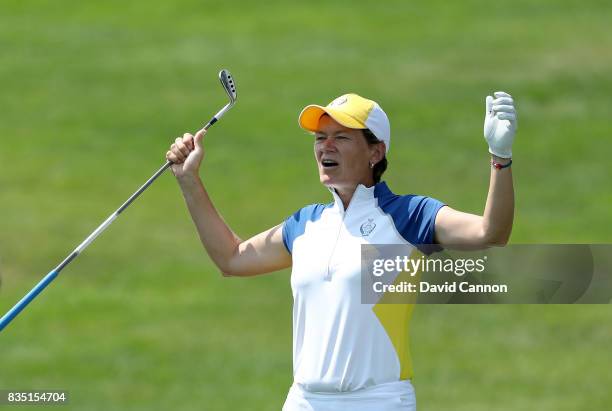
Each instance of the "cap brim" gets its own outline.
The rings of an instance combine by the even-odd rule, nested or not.
[[[323,114],[327,114],[344,127],[356,129],[362,129],[367,128],[366,125],[347,114],[341,111],[330,108],[317,105],[309,105],[303,109],[299,116],[299,125],[304,129],[311,132],[315,132],[319,130],[319,120]]]

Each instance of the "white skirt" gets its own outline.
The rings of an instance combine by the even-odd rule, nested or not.
[[[416,411],[416,401],[414,389],[409,380],[386,383],[351,392],[325,393],[312,393],[304,390],[295,382],[291,387],[282,411],[367,411]]]

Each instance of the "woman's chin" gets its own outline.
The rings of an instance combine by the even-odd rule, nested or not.
[[[324,185],[329,187],[330,186],[334,183],[334,179],[330,176],[326,174],[320,174],[320,182]]]

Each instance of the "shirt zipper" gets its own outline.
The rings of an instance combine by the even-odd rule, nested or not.
[[[335,242],[328,260],[327,266],[327,270],[326,275],[324,279],[327,281],[331,281],[332,276],[330,267],[337,247],[345,218],[347,213],[351,206],[353,198],[346,209],[347,210],[343,210],[342,218],[340,222]]]

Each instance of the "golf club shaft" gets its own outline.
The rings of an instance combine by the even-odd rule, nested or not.
[[[0,332],[44,289],[57,277],[59,273],[85,249],[137,198],[167,169],[174,163],[168,161],[157,171],[112,214],[101,224],[80,244],[55,268],[50,272],[0,319]],[[231,106],[229,103],[219,111],[202,129],[207,130],[224,115]]]

